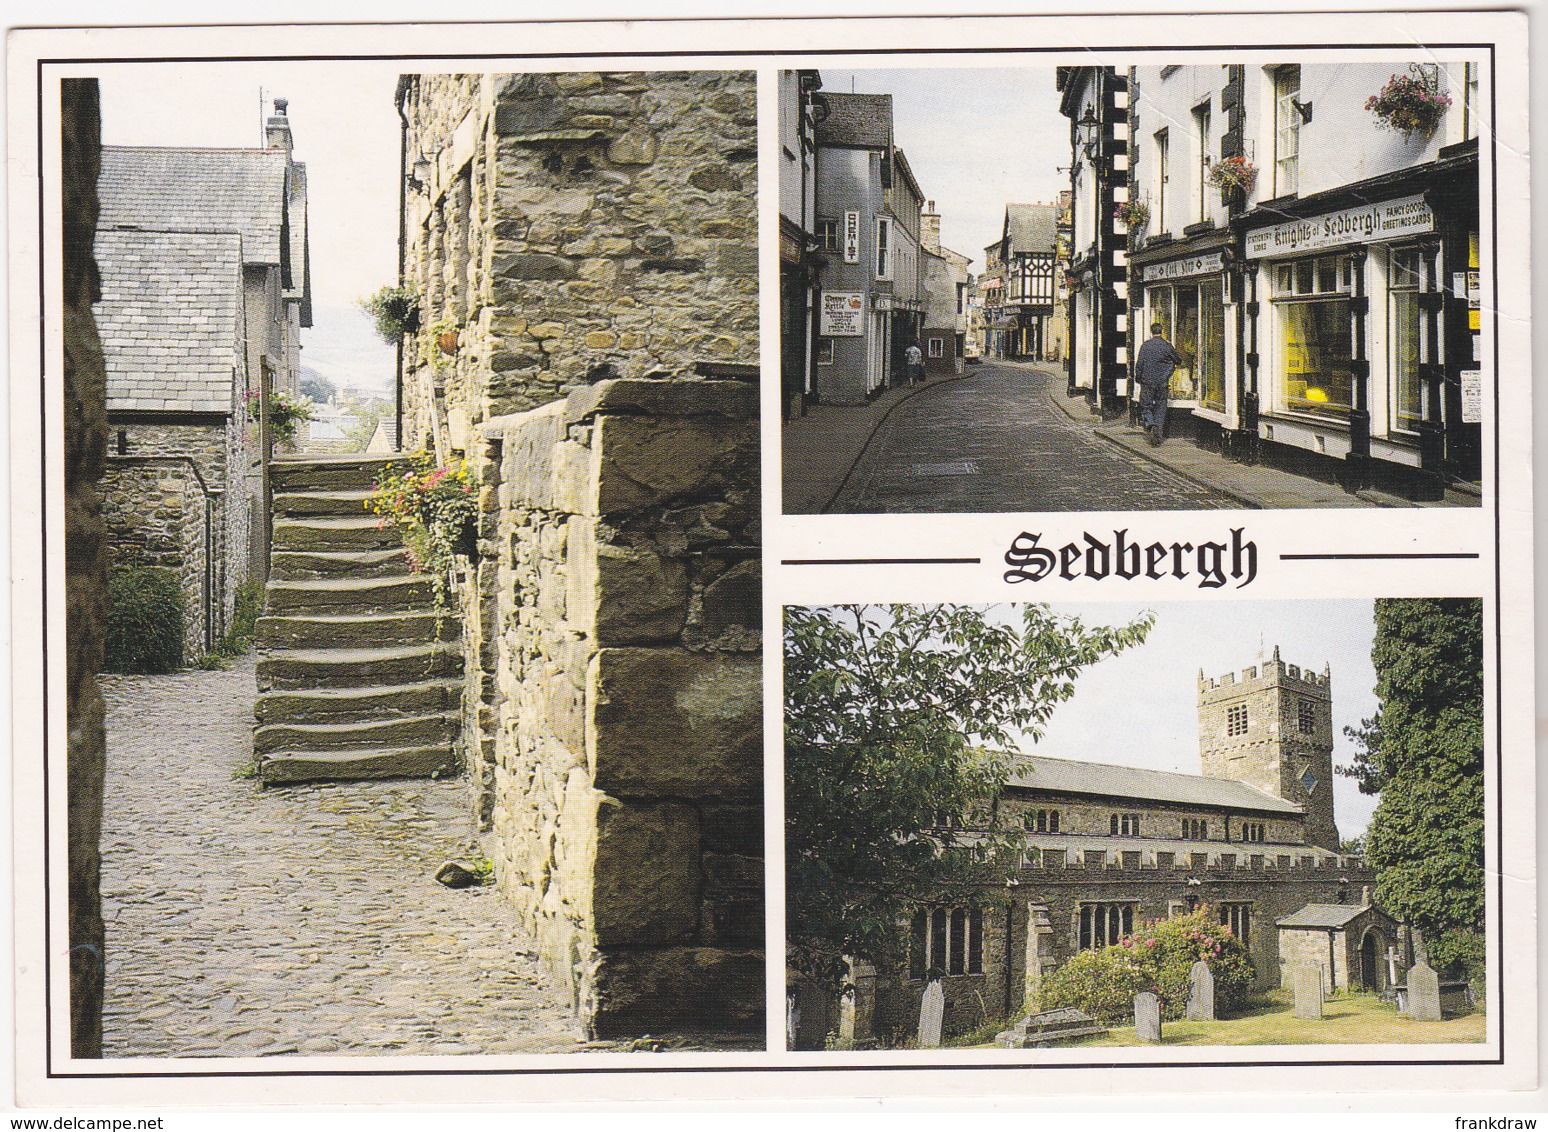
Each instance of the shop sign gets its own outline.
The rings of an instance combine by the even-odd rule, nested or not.
[[[1461,398],[1461,418],[1463,423],[1482,423],[1482,370],[1464,370],[1460,372]]]
[[[1434,215],[1421,194],[1394,200],[1354,207],[1299,220],[1290,221],[1247,233],[1245,255],[1250,259],[1290,255],[1309,251],[1397,239],[1434,230]]]
[[[1200,255],[1165,262],[1145,265],[1143,269],[1143,282],[1148,283],[1164,281],[1220,272],[1223,268],[1223,255],[1219,252],[1206,255]]]
[[[858,264],[860,260],[860,213],[856,211],[846,211],[844,215],[843,243],[844,253],[844,263],[849,264]]]
[[[822,293],[819,333],[823,336],[864,336],[864,313],[865,305],[863,292],[826,292]]]

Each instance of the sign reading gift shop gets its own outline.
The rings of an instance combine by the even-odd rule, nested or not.
[[[825,292],[821,294],[820,336],[863,336],[865,302],[863,292]]]
[[[1434,215],[1421,194],[1393,200],[1354,207],[1251,231],[1246,234],[1246,258],[1253,259],[1282,256],[1349,245],[1392,240],[1434,231]]]
[[[1200,255],[1158,263],[1145,265],[1143,269],[1143,281],[1147,284],[1207,274],[1217,273],[1223,270],[1223,253],[1216,252],[1208,255]]]

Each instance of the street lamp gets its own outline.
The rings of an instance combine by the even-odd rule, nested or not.
[[[1078,143],[1081,145],[1088,160],[1094,160],[1098,141],[1100,137],[1102,123],[1089,105],[1083,115],[1076,123]]]

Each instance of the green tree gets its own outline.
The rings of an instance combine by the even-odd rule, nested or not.
[[[788,607],[784,616],[788,960],[799,972],[837,984],[846,954],[888,966],[902,957],[905,916],[916,903],[974,900],[983,884],[1004,879],[1008,870],[995,859],[1011,848],[1013,831],[999,827],[995,810],[1011,756],[993,749],[1011,745],[1016,734],[1035,741],[1056,705],[1070,697],[1079,670],[1143,640],[1153,618],[1118,627],[1088,626],[1038,605],[1021,606],[1019,622],[994,617],[990,608],[942,605],[854,606],[826,608]]]
[[[1481,954],[1484,902],[1484,823],[1481,600],[1475,599],[1378,599],[1375,604],[1376,631],[1372,652],[1379,704],[1376,717],[1346,731],[1359,745],[1352,768],[1340,771],[1357,779],[1362,792],[1381,794],[1364,841],[1367,857],[1378,871],[1377,900],[1387,910],[1420,929],[1435,965],[1470,964]]]

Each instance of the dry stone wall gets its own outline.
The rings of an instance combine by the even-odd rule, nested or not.
[[[757,1029],[763,1018],[761,606],[755,386],[721,381],[610,381],[531,412],[485,422],[482,432],[498,475],[485,482],[484,544],[477,586],[493,604],[475,653],[485,662],[487,738],[467,751],[490,827],[496,874],[540,944],[545,964],[585,1025],[598,1035],[652,1029]]]

